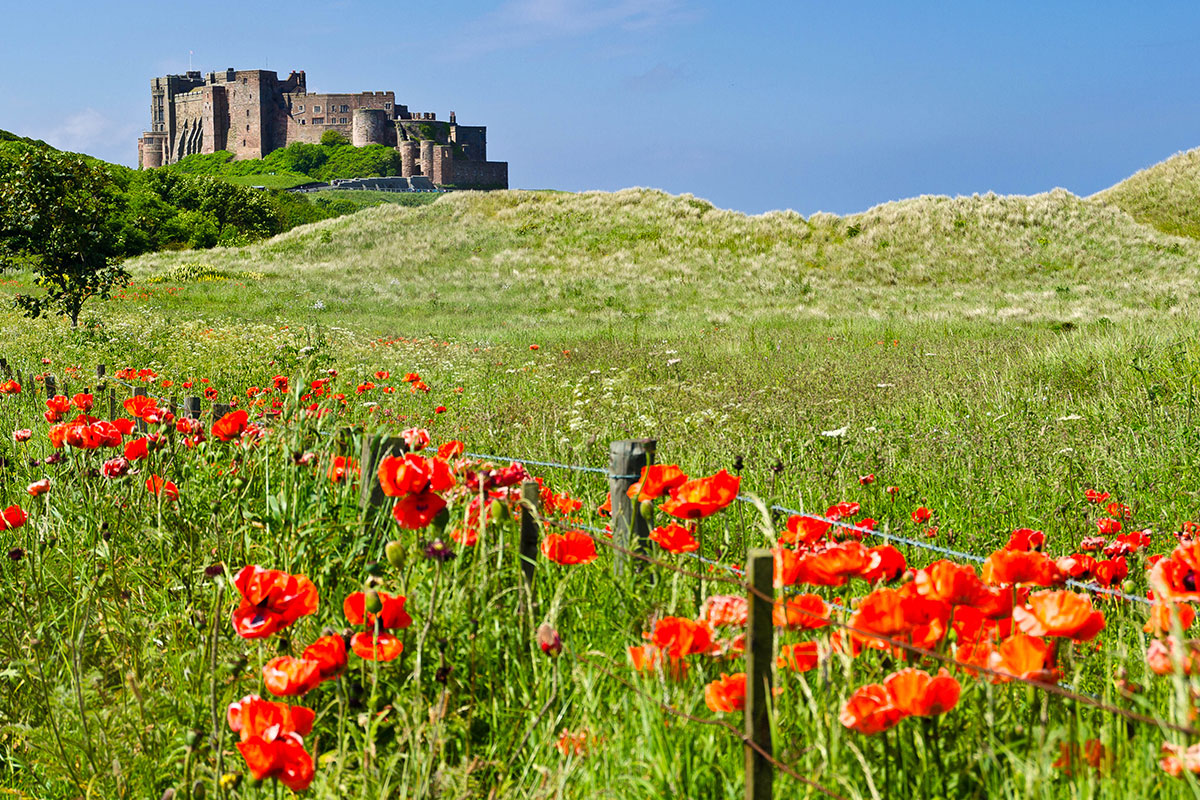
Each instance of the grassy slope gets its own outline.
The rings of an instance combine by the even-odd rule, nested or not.
[[[211,251],[201,259],[216,266],[265,272],[263,291],[240,299],[234,313],[250,318],[296,315],[318,303],[339,323],[368,333],[420,329],[442,335],[497,336],[513,328],[571,334],[632,331],[637,326],[684,332],[733,321],[776,327],[797,318],[830,318],[852,313],[884,320],[1015,319],[1057,324],[1136,315],[1148,307],[1177,312],[1195,304],[1200,245],[1137,224],[1120,210],[1059,191],[1032,197],[925,197],[884,205],[845,219],[821,214],[807,221],[792,212],[749,217],[693,199],[638,189],[615,193],[453,193],[424,208],[381,208],[295,230],[254,247]],[[146,275],[197,256],[161,253],[131,263],[135,275]],[[181,313],[194,306],[192,298],[180,298]]]
[[[1200,239],[1200,162],[1200,149],[1192,149],[1175,155],[1132,176],[1110,188],[1095,195],[1094,199],[1113,204],[1125,211],[1136,220],[1166,233]]]

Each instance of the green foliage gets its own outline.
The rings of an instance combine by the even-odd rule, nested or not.
[[[351,140],[339,131],[335,129],[326,129],[323,133],[320,139],[320,144],[327,147],[345,146],[351,144]]]
[[[281,175],[324,181],[341,178],[394,176],[400,174],[401,162],[399,153],[392,148],[381,145],[355,147],[347,141],[324,142],[324,138],[334,133],[334,138],[346,138],[333,129],[325,132],[321,145],[298,142],[274,151],[262,159],[233,160],[232,153],[224,152],[189,156],[164,168],[168,171],[222,177],[264,175],[277,176]]]
[[[1118,206],[1139,222],[1153,227],[1165,233],[1197,239],[1200,235],[1200,148],[1175,155],[1156,165],[1141,171],[1112,187],[1096,195],[1095,199]]]
[[[45,315],[65,314],[76,327],[82,306],[90,297],[107,297],[115,286],[129,279],[129,274],[119,265],[120,239],[112,218],[117,201],[106,172],[80,158],[39,147],[24,147],[0,157],[0,270],[29,268],[36,277],[34,283],[45,292],[40,295],[18,294],[13,302],[28,316],[35,318]]]

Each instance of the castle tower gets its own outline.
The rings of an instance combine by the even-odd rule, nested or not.
[[[406,140],[400,142],[397,149],[399,150],[401,157],[401,175],[406,178],[414,176],[417,172],[417,162],[419,151],[419,147],[416,141]]]
[[[361,147],[371,144],[386,144],[386,133],[389,123],[388,112],[383,109],[371,108],[360,108],[353,111],[352,124],[352,144],[356,147]]]
[[[421,174],[432,178],[433,172],[434,150],[434,141],[426,139],[420,140],[420,160]]]
[[[447,145],[438,145],[433,148],[433,168],[430,176],[432,181],[438,185],[453,184],[453,175],[452,148]]]
[[[163,166],[164,160],[164,150],[166,143],[166,132],[150,131],[144,133],[142,138],[138,140],[139,168],[144,169],[151,169]]]

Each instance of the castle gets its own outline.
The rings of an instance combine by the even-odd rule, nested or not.
[[[406,106],[396,104],[394,91],[351,94],[311,94],[306,91],[305,72],[292,72],[282,81],[274,71],[229,69],[202,75],[199,71],[154,78],[151,82],[151,129],[138,139],[138,168],[153,168],[176,162],[188,155],[228,150],[237,158],[259,158],[295,142],[318,143],[326,130],[336,130],[347,136],[355,146],[377,144],[393,147],[400,152],[403,177],[424,176],[439,186],[486,189],[508,188],[508,163],[486,160],[486,127],[458,125],[453,111],[448,122],[436,120],[436,114],[410,112]]]

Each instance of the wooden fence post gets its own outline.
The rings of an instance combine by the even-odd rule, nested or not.
[[[47,399],[54,397],[57,393],[56,388],[56,383],[53,375],[49,374],[46,374],[44,380]]]
[[[385,496],[376,476],[381,462],[386,456],[403,456],[408,450],[406,441],[400,437],[387,437],[377,434],[363,436],[361,453],[359,461],[360,471],[360,507],[365,511],[368,506],[378,506],[384,503]]]
[[[528,478],[521,484],[521,496],[522,500],[520,519],[519,554],[524,590],[521,603],[521,615],[522,621],[535,606],[534,581],[539,542],[539,518],[541,511],[541,492],[537,481]]]
[[[202,401],[200,397],[192,396],[184,397],[184,413],[188,418],[195,419],[200,419],[202,412]]]
[[[0,370],[6,378],[12,378],[12,373],[8,363],[6,359],[0,356]]]
[[[633,502],[627,495],[628,488],[639,479],[642,469],[654,463],[656,440],[650,439],[613,441],[610,445],[609,478],[609,489],[611,501],[613,542],[620,547],[644,552],[649,538],[649,524],[636,509]],[[628,554],[615,550],[614,574],[622,577],[628,564],[629,558]]]
[[[95,371],[98,382],[103,382],[105,378],[106,374],[106,364],[98,364]]]
[[[745,650],[745,664],[746,684],[744,712],[744,732],[748,742],[753,742],[762,752],[747,743],[745,747],[745,800],[771,800],[773,791],[773,764],[769,757],[773,752],[770,722],[772,699],[773,671],[775,659],[773,613],[775,591],[773,583],[774,558],[770,549],[756,548],[748,552],[746,573],[751,588],[748,598],[747,634]]]
[[[230,406],[227,404],[214,403],[212,406],[213,421],[215,422],[223,417],[230,412]]]
[[[135,397],[144,397],[148,395],[148,390],[144,387],[134,387],[131,394]],[[148,429],[147,423],[139,417],[136,421],[136,428],[139,433],[146,433]]]

